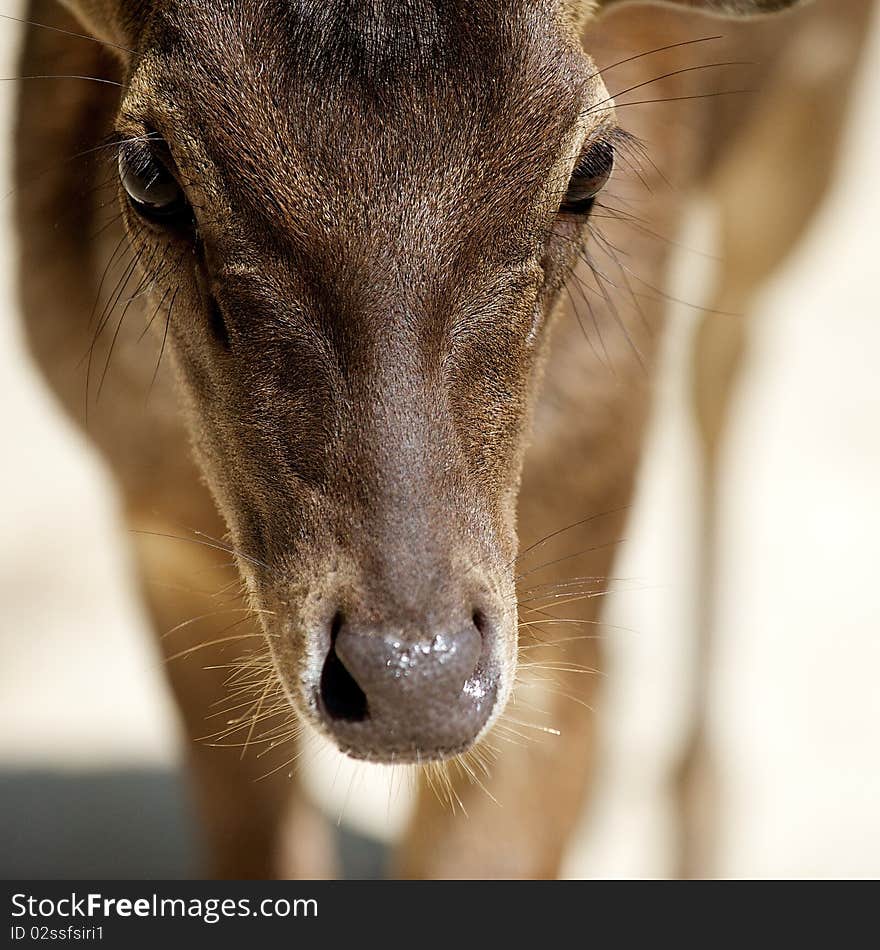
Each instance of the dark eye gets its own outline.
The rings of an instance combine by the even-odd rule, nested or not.
[[[560,213],[572,215],[585,215],[589,213],[599,192],[605,187],[613,171],[615,154],[613,146],[609,143],[601,140],[590,145],[580,157],[570,180],[567,191],[560,208]]]
[[[182,189],[164,161],[157,154],[158,146],[156,140],[125,141],[119,148],[119,172],[121,181],[132,207],[144,218],[167,227],[191,224],[192,213]]]

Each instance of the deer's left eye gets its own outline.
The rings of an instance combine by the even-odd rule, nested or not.
[[[581,156],[576,165],[560,208],[560,213],[570,215],[585,215],[589,213],[599,192],[605,187],[613,171],[615,155],[614,147],[608,142],[601,140],[590,145]]]
[[[171,226],[191,223],[192,213],[182,188],[163,160],[155,152],[155,144],[150,140],[137,140],[122,143],[119,148],[118,162],[120,179],[131,205],[141,216],[158,225]]]

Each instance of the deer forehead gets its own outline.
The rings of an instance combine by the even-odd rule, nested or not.
[[[404,75],[410,76],[484,57],[488,51],[510,52],[528,35],[539,41],[556,29],[571,32],[571,18],[564,12],[571,4],[555,0],[472,0],[466,3],[440,0],[226,0],[208,4],[185,0],[157,0],[141,4],[141,32],[166,39],[192,37],[204,46],[230,50],[238,44],[255,52],[272,50],[294,54],[307,71],[317,65],[325,78],[332,78],[334,72],[384,81]]]
[[[588,125],[608,119],[606,109],[593,119],[585,105],[605,95],[600,77],[549,4],[346,3],[271,2],[220,6],[209,15],[203,4],[174,4],[159,18],[170,23],[137,64],[122,112],[133,120],[156,125],[167,138],[188,180],[205,193],[207,202],[274,218],[286,224],[300,220],[331,229],[344,216],[349,228],[375,232],[377,225],[399,232],[403,224],[427,237],[426,225],[459,218],[466,209],[479,208],[483,221],[509,221],[539,204],[542,191],[560,192]]]

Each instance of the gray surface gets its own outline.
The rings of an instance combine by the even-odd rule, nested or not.
[[[154,770],[56,772],[28,771],[0,772],[0,877],[7,879],[178,879],[198,876],[200,865],[194,825],[190,818],[182,777],[174,772]],[[385,859],[384,848],[375,841],[343,831],[339,840],[346,879],[381,878]]]

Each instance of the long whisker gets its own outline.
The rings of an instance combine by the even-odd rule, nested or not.
[[[723,39],[723,35],[718,35],[698,38],[657,47],[650,50],[629,56],[601,68],[588,77],[589,80],[593,79],[623,65],[657,54],[671,50],[680,48]]]
[[[43,29],[90,42],[106,47],[116,49],[133,55],[137,55],[136,51],[110,41],[101,39],[89,34],[73,31],[59,27],[35,21],[21,18],[6,14],[0,14],[0,19],[4,19],[25,25]]]
[[[46,80],[53,79],[76,80],[92,82],[99,84],[122,88],[122,84],[114,80],[94,76],[73,74],[46,74],[44,75],[27,75],[12,77],[0,77],[0,82],[11,82],[23,80]]]
[[[167,533],[141,529],[130,529],[132,533],[141,535],[157,537],[195,544],[232,554],[246,561],[262,567],[267,570],[271,570],[270,566],[259,560],[249,556],[238,549],[223,544],[216,540],[210,538],[199,531],[192,532],[197,536],[191,538]]]
[[[629,510],[630,505],[624,505],[610,510],[588,516],[556,530],[532,543],[520,552],[515,561],[521,561],[527,554],[544,545],[555,538],[575,528],[589,524],[599,519],[623,512]]]
[[[592,104],[588,112],[591,113],[595,110],[599,110],[608,103],[615,102],[619,97],[663,80],[702,70],[729,67],[754,66],[754,62],[736,61],[721,62],[684,67],[664,73],[649,80],[645,80],[609,95],[607,98]]]

